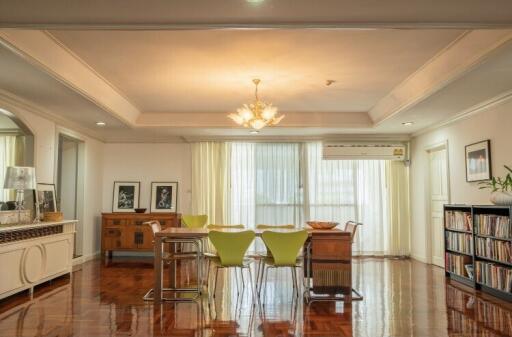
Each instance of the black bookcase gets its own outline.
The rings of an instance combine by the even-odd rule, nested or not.
[[[505,273],[512,269],[512,263],[487,254],[498,249],[491,250],[487,247],[495,247],[495,241],[500,245],[512,245],[512,228],[507,235],[496,235],[492,233],[481,233],[479,224],[499,216],[504,218],[498,219],[503,223],[508,222],[503,226],[512,226],[510,221],[512,213],[512,207],[504,206],[476,205],[444,205],[444,229],[445,251],[445,272],[447,277],[507,301],[512,301],[512,293],[492,286],[492,280],[496,280],[496,270]],[[461,226],[460,221],[453,221],[455,217],[464,219],[465,215],[469,216],[470,225],[466,222],[466,226]],[[460,249],[461,240],[465,249]],[[470,249],[466,246],[470,242]],[[480,251],[476,246],[480,244]],[[459,214],[454,216],[454,212]],[[466,272],[469,268],[470,273]]]

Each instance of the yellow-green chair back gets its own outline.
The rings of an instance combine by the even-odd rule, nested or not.
[[[211,230],[222,229],[245,229],[245,226],[241,224],[237,225],[225,225],[211,224],[206,227]]]
[[[186,228],[201,228],[205,227],[206,223],[207,223],[208,217],[207,215],[183,215],[182,218],[182,222]]]
[[[239,267],[243,266],[243,262],[246,251],[254,239],[256,234],[252,231],[226,232],[212,230],[208,233],[208,237],[215,248],[220,259],[221,266],[226,267]]]
[[[270,251],[273,257],[275,266],[295,266],[298,254],[307,239],[308,235],[306,230],[286,233],[280,232],[266,231],[262,233],[262,238],[265,244]]]
[[[259,224],[256,227],[256,229],[262,230],[269,229],[295,229],[296,227],[295,225],[291,224],[277,225]]]

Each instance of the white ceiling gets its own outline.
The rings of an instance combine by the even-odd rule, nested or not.
[[[189,113],[200,112],[228,114],[253,97],[252,78],[261,78],[260,93],[262,98],[275,104],[283,112],[366,112],[397,85],[462,33],[456,30],[312,30],[297,29],[293,30],[204,30],[182,31],[53,31],[49,32],[121,92],[142,112]],[[336,83],[326,88],[326,79],[335,79]]]
[[[394,137],[411,134],[452,118],[469,109],[512,90],[512,42],[512,33],[506,30],[468,31],[449,29],[301,29],[208,29],[186,30],[53,30],[48,32],[24,30],[0,30],[0,69],[9,69],[0,73],[0,109],[3,95],[17,99],[60,123],[107,142],[157,142],[205,139],[231,139],[243,137],[277,139],[295,139],[371,135]],[[287,116],[278,127],[266,128],[256,137],[248,135],[248,131],[233,124],[225,115],[252,99],[253,87],[251,81],[255,77],[262,78],[260,97],[275,104]],[[94,125],[99,120],[107,122],[107,127],[99,128]],[[333,85],[325,87],[325,79],[337,80]],[[404,121],[415,121],[412,127],[403,127]]]
[[[85,129],[95,127],[95,121],[103,120],[108,123],[111,128],[125,128],[126,126],[118,120],[107,114],[95,104],[91,102],[78,93],[74,91],[35,65],[6,48],[0,48],[0,88],[0,93],[11,95],[18,97],[29,104],[36,107],[43,113],[49,113],[55,116],[69,120]]]

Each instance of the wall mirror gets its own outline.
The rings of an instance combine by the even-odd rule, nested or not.
[[[6,168],[9,166],[34,166],[34,136],[27,126],[12,113],[0,107],[0,223],[3,222],[1,213],[13,210],[15,206],[14,202],[16,195],[14,190],[3,189]],[[25,193],[25,209],[31,210],[34,215],[34,197],[33,193]]]

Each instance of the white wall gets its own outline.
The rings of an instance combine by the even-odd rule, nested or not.
[[[103,212],[112,212],[113,181],[140,181],[141,185],[140,194],[140,207],[149,208],[150,204],[150,190],[151,182],[178,181],[178,213],[190,213],[191,173],[191,144],[164,143],[124,144],[105,144],[104,156],[103,187]]]
[[[14,114],[31,130],[34,135],[34,165],[36,169],[37,181],[41,183],[56,183],[57,161],[58,133],[61,132],[84,141],[84,180],[85,184],[84,193],[84,205],[82,217],[83,221],[82,225],[84,230],[83,251],[84,258],[90,258],[100,251],[101,233],[102,181],[103,155],[103,143],[95,139],[80,134],[68,129],[62,128],[52,121],[30,111],[22,107],[4,103],[2,107]]]
[[[428,232],[427,212],[428,198],[427,192],[428,182],[428,169],[429,165],[426,148],[448,140],[449,170],[451,203],[482,204],[489,204],[489,190],[479,190],[477,183],[467,183],[465,179],[465,146],[486,139],[491,139],[492,175],[500,175],[504,173],[503,165],[512,165],[512,100],[509,101],[482,111],[477,114],[414,138],[411,143],[411,230],[412,256],[424,262],[429,254],[426,249],[426,239]]]

